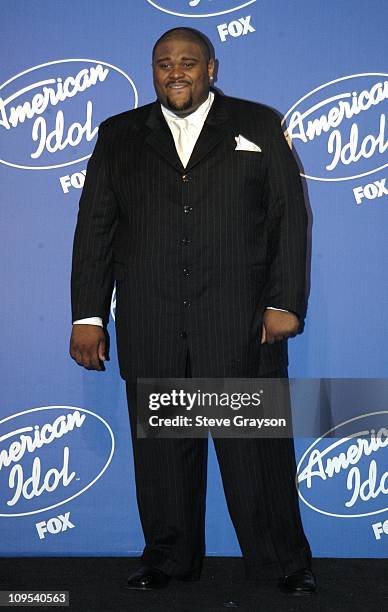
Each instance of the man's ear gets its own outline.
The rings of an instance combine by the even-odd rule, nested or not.
[[[213,58],[211,58],[208,63],[208,75],[210,80],[214,79],[215,73],[215,62]]]

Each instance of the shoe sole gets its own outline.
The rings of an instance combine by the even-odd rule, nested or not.
[[[164,585],[159,587],[153,586],[155,587],[138,587],[126,585],[125,589],[130,590],[149,591],[151,591],[158,590],[163,588],[168,585]]]

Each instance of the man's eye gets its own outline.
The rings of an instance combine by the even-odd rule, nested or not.
[[[171,67],[171,65],[167,63],[161,63],[160,65],[159,63],[159,68],[163,69],[167,69]]]
[[[186,62],[182,64],[184,65],[183,66],[186,68],[191,68],[195,65],[192,63]]]

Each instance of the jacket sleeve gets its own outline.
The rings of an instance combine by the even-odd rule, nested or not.
[[[73,247],[71,282],[72,320],[94,317],[101,317],[105,324],[108,321],[111,297],[113,288],[112,253],[112,245],[118,217],[118,205],[109,179],[108,164],[109,145],[106,123],[102,123],[99,129],[98,139],[92,155],[88,163],[86,177],[80,201]]]
[[[300,319],[304,318],[306,306],[305,288],[306,268],[307,215],[299,169],[283,133],[278,116],[272,113],[268,121],[268,131],[265,180],[264,181],[264,202],[267,212],[267,230],[268,246],[266,300],[266,305],[294,312]]]

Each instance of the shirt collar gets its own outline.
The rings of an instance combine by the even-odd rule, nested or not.
[[[192,113],[184,117],[188,121],[189,125],[202,125],[204,122],[212,105],[214,98],[214,93],[210,90],[209,93],[208,98]],[[183,118],[179,116],[165,106],[161,105],[161,108],[164,116],[167,121],[178,121]]]

